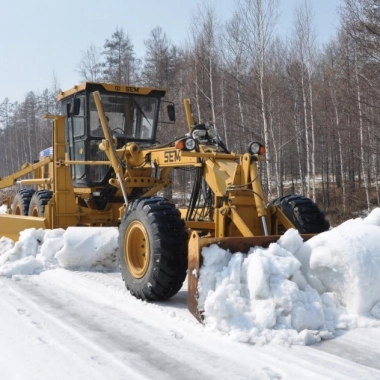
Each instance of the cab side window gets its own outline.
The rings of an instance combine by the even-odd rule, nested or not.
[[[85,112],[85,98],[84,96],[80,96],[77,98],[80,102],[80,106],[78,114],[74,115],[73,120],[73,133],[74,137],[84,136],[85,124],[85,118],[84,120]]]

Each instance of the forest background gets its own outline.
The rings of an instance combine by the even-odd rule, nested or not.
[[[255,140],[263,143],[267,148],[266,159],[261,166],[262,180],[270,199],[293,193],[302,194],[314,200],[325,212],[333,225],[380,205],[379,173],[380,121],[379,102],[380,62],[380,4],[378,0],[343,0],[339,12],[339,27],[335,37],[322,47],[317,43],[311,0],[305,0],[295,8],[292,32],[288,38],[277,36],[274,32],[278,17],[279,0],[237,0],[231,17],[223,22],[219,19],[215,8],[209,3],[199,5],[197,11],[192,14],[188,40],[184,46],[175,46],[161,26],[153,28],[145,44],[146,50],[144,58],[138,58],[134,52],[133,38],[120,27],[100,46],[92,45],[84,48],[77,69],[79,81],[101,81],[162,88],[167,89],[166,98],[176,104],[177,123],[172,127],[161,125],[159,141],[165,142],[188,131],[182,103],[183,98],[191,98],[195,120],[214,124],[230,150],[240,153],[245,152],[248,142]],[[42,115],[61,113],[55,96],[62,90],[55,79],[51,86],[40,93],[29,91],[22,102],[12,102],[6,97],[0,104],[0,178],[17,170],[26,162],[34,162],[41,150],[51,146],[51,124]],[[173,174],[174,188],[184,199],[190,190],[191,180],[186,172],[176,170]]]

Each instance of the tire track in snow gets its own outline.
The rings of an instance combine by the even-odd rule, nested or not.
[[[89,342],[91,351],[92,344],[97,345],[116,360],[148,378],[173,379],[222,379],[226,378],[241,379],[277,379],[288,378],[333,379],[380,378],[380,372],[372,368],[362,366],[352,361],[310,347],[294,346],[290,348],[271,345],[260,347],[236,343],[218,333],[208,331],[207,326],[200,325],[186,309],[185,290],[178,298],[174,297],[171,304],[147,303],[136,299],[126,290],[119,273],[73,272],[61,269],[42,273],[38,276],[26,277],[17,282],[7,280],[18,288],[19,292],[33,301],[37,307],[52,315],[60,323],[67,325]],[[91,358],[99,367],[114,364],[98,351],[92,350]],[[178,305],[183,308],[178,311]]]
[[[47,299],[44,294],[40,293],[38,287],[32,287],[28,288],[33,291],[28,293],[29,297],[24,296],[25,287],[20,291],[14,288],[9,290],[23,306],[22,310],[17,308],[17,312],[28,319],[30,323],[41,330],[50,330],[46,332],[42,331],[38,338],[41,342],[51,347],[59,347],[65,351],[70,352],[72,347],[65,347],[68,340],[73,339],[81,345],[84,350],[88,350],[88,358],[101,364],[101,362],[117,366],[120,370],[121,375],[138,380],[148,380],[149,378],[130,367],[124,362],[118,359],[107,350],[87,337],[74,327],[74,324],[67,323],[70,319],[66,320],[60,318],[54,310],[62,310],[64,306],[59,302],[55,301],[54,298]],[[64,341],[61,340],[62,335],[66,335]],[[54,335],[59,335],[55,339]],[[42,322],[37,321],[41,318]],[[70,313],[65,315],[69,317]],[[52,294],[53,298],[56,295]]]
[[[104,289],[103,280],[98,280],[86,285],[94,285],[95,289],[85,290],[86,280],[82,283],[80,277],[74,287],[70,277],[78,277],[78,273],[66,272],[67,276],[60,277],[59,283],[47,272],[41,276],[24,278],[14,284],[20,289],[19,294],[27,293],[29,307],[40,311],[44,318],[49,319],[54,325],[80,340],[92,351],[98,351],[98,354],[91,354],[95,361],[99,357],[111,362],[127,372],[128,368],[134,368],[137,374],[146,378],[193,380],[194,378],[201,379],[220,379],[220,373],[217,369],[219,364],[223,365],[224,358],[212,352],[195,350],[190,352],[184,340],[185,333],[175,326],[171,317],[166,323],[161,319],[158,324],[153,320],[149,324],[149,316],[154,318],[153,314],[163,313],[155,308],[149,308],[150,304],[145,303],[130,296],[125,307],[113,303],[119,298],[126,302],[126,291],[114,286],[112,281],[107,290],[118,295],[113,300],[98,298],[89,298],[97,289],[96,283]],[[251,370],[248,375],[242,370],[238,372],[232,364],[230,368],[224,366],[223,371],[229,378],[240,379],[268,379],[267,374]],[[129,314],[127,308],[135,305],[140,309],[135,314],[135,309]],[[202,361],[202,370],[197,370],[196,361]],[[57,285],[54,292],[46,292],[46,287],[53,287]],[[44,286],[39,285],[41,277],[44,277]],[[136,375],[128,378],[139,379]],[[194,325],[198,326],[198,322],[194,321]],[[69,294],[74,289],[75,293]],[[164,318],[168,318],[166,312]]]

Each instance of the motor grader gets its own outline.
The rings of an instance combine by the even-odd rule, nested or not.
[[[41,152],[38,162],[24,164],[19,171],[0,180],[0,189],[17,185],[21,187],[13,198],[7,197],[7,213],[0,216],[0,235],[17,240],[20,231],[29,228],[49,229],[83,226],[119,227],[120,266],[123,279],[131,294],[140,299],[161,300],[174,296],[180,289],[188,273],[188,303],[190,312],[198,319],[202,320],[202,314],[197,305],[198,272],[201,265],[201,248],[214,243],[233,252],[245,252],[252,246],[267,246],[289,228],[297,228],[305,239],[329,228],[329,223],[315,203],[299,195],[290,195],[269,202],[264,193],[259,174],[259,164],[263,159],[266,148],[254,140],[248,144],[246,152],[240,154],[228,151],[214,125],[194,122],[189,99],[185,99],[184,104],[189,130],[181,137],[161,145],[156,140],[158,124],[163,128],[166,122],[175,123],[175,112],[173,103],[164,100],[165,90],[116,84],[85,82],[59,94],[58,99],[61,104],[61,115],[46,115],[52,122],[52,147]],[[159,195],[163,189],[171,185],[170,174],[175,169],[191,170],[193,182],[186,207],[178,207],[173,202]]]

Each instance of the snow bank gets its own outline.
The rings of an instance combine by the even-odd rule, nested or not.
[[[96,269],[99,270],[117,268],[118,229],[114,228],[110,228],[88,227],[84,228],[78,227],[73,227],[66,230],[60,229],[51,230],[35,229],[28,229],[21,232],[19,241],[15,243],[10,239],[3,237],[0,240],[0,275],[10,277],[17,275],[24,275],[37,274],[45,270],[51,269],[59,267],[68,268]]]
[[[64,234],[64,246],[54,255],[60,266],[64,268],[72,268],[79,267],[100,269],[105,268],[116,268],[118,264],[117,252],[118,246],[118,228],[113,228],[85,227],[87,228],[68,228]]]
[[[204,312],[205,324],[208,329],[227,334],[237,341],[262,344],[272,341],[287,345],[296,344],[309,344],[333,337],[338,330],[359,327],[380,327],[380,209],[378,208],[364,219],[351,220],[304,243],[296,230],[288,230],[278,242],[271,244],[268,249],[253,246],[248,253],[231,254],[215,245],[202,249],[203,265],[199,274],[199,305]],[[21,275],[37,274],[45,270],[61,267],[89,270],[106,270],[117,268],[118,232],[116,228],[87,228],[76,227],[65,230],[59,229],[54,230],[30,229],[21,232],[19,241],[15,243],[4,237],[0,239],[0,276],[17,278]]]
[[[199,288],[199,308],[204,311],[205,323],[208,328],[226,333],[239,341],[263,344],[269,341],[275,341],[285,344],[309,344],[333,337],[337,329],[347,329],[359,326],[363,327],[380,326],[380,209],[375,209],[367,218],[348,221],[337,227],[304,242],[296,230],[290,230],[276,243],[271,244],[268,249],[257,247],[251,249],[248,254],[238,253],[232,255],[215,245],[202,249],[203,265],[200,271]]]

